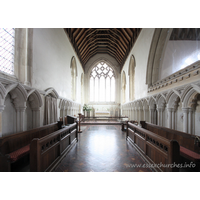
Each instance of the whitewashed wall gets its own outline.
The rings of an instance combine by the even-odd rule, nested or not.
[[[160,80],[178,71],[195,62],[199,60],[200,60],[200,42],[198,41],[168,41],[164,54],[163,60],[159,73],[159,80]]]
[[[33,61],[32,82],[32,86],[37,89],[44,90],[50,87],[52,87],[57,91],[58,95],[64,98],[72,99],[71,94],[71,73],[70,66],[72,57],[74,56],[76,60],[78,74],[77,79],[77,96],[76,101],[81,103],[81,73],[83,72],[82,67],[80,63],[64,30],[65,29],[43,29],[35,28],[33,31]]]
[[[147,90],[148,88],[146,84],[146,77],[147,65],[150,47],[154,31],[154,29],[146,28],[144,28],[139,35],[139,36],[137,40],[129,54],[123,67],[122,72],[124,69],[126,76],[126,84],[127,82],[126,89],[126,102],[130,101],[129,100],[129,78],[128,73],[130,58],[133,55],[135,58],[136,65],[135,70],[135,99],[138,99],[147,96]]]
[[[56,121],[59,120],[59,117],[63,117],[67,114],[76,115],[80,112],[81,94],[81,75],[83,71],[82,67],[72,47],[66,34],[63,29],[17,29],[15,60],[15,75],[10,75],[0,72],[0,137],[27,130],[44,125],[44,108],[45,96],[49,94],[53,94],[57,100],[57,110]],[[75,57],[76,61],[78,75],[77,78],[77,95],[76,102],[72,102],[71,71],[70,66],[72,57]],[[66,107],[59,107],[60,101],[64,101],[68,104],[70,108],[61,114],[60,110]],[[29,79],[29,74],[31,75]]]

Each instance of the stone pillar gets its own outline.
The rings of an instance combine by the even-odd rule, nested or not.
[[[3,135],[2,130],[2,114],[5,107],[5,105],[0,105],[0,137],[4,136]]]
[[[137,108],[135,108],[135,121],[138,121],[138,115]]]
[[[136,120],[135,115],[135,109],[134,107],[132,111],[133,113],[133,120]]]
[[[172,128],[172,108],[168,108],[167,111],[168,109],[168,128]]]
[[[150,108],[149,112],[150,110],[150,123],[154,123],[154,111],[155,109],[154,108]]]
[[[183,112],[183,132],[186,132],[187,134],[188,130],[188,114],[189,108],[182,108]]]
[[[33,128],[34,128],[40,127],[40,108],[34,108],[32,109],[33,117]]]
[[[175,129],[175,109],[173,107],[172,112],[172,124],[171,128],[174,129]]]
[[[164,108],[159,108],[157,109],[158,113],[158,124],[159,126],[163,126],[163,112]]]
[[[17,120],[17,125],[16,130],[17,132],[21,132],[25,130],[24,123],[25,119],[24,121],[24,116],[26,107],[18,107],[16,108]]]
[[[147,115],[147,113],[145,107],[143,107],[143,113],[144,121],[146,121]]]
[[[141,119],[141,110],[142,109],[138,108],[138,121],[137,119],[138,123],[140,123]]]
[[[143,106],[144,119],[144,121],[149,122],[149,110],[144,107]]]
[[[142,108],[140,108],[140,121],[144,121],[144,113]]]
[[[193,134],[192,123],[193,125],[193,109],[191,108],[189,108],[188,121],[188,132],[189,134]]]
[[[134,120],[134,111],[135,110],[131,109],[131,120]]]

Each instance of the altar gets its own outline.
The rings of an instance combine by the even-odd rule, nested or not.
[[[100,116],[110,117],[110,111],[95,111],[95,117],[102,117]]]

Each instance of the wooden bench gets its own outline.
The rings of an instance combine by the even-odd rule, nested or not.
[[[62,159],[78,140],[78,123],[76,122],[57,131],[46,136],[42,138],[36,138],[32,140],[30,147],[30,171],[33,172],[37,172],[52,171]]]
[[[127,139],[135,148],[140,154],[143,159],[148,163],[147,165],[154,169],[156,171],[168,171],[170,172],[175,171],[179,171],[178,165],[179,163],[180,154],[179,149],[179,145],[177,141],[167,139],[156,134],[150,131],[144,129],[129,122],[128,121],[127,128]]]
[[[0,138],[0,171],[2,172],[11,171],[11,164],[14,163],[30,153],[30,144],[33,138],[41,138],[49,134],[58,130],[58,126],[57,123],[51,123],[53,124],[45,125],[45,126],[26,131],[14,134]]]
[[[180,147],[180,156],[181,156],[191,161],[198,163],[200,162],[200,148],[198,145],[194,145],[196,144],[196,136],[179,131],[160,126],[143,121],[140,121],[142,128],[143,128],[157,134],[158,135],[166,138],[170,140],[175,140],[179,143]]]

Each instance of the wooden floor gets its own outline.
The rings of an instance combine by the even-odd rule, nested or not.
[[[79,134],[79,141],[72,149],[55,169],[54,172],[151,172],[151,169],[140,166],[138,165],[144,165],[145,163],[140,156],[136,150],[126,140],[126,133],[121,131],[121,125],[87,125],[80,128],[84,131]],[[136,166],[132,166],[135,164]]]

